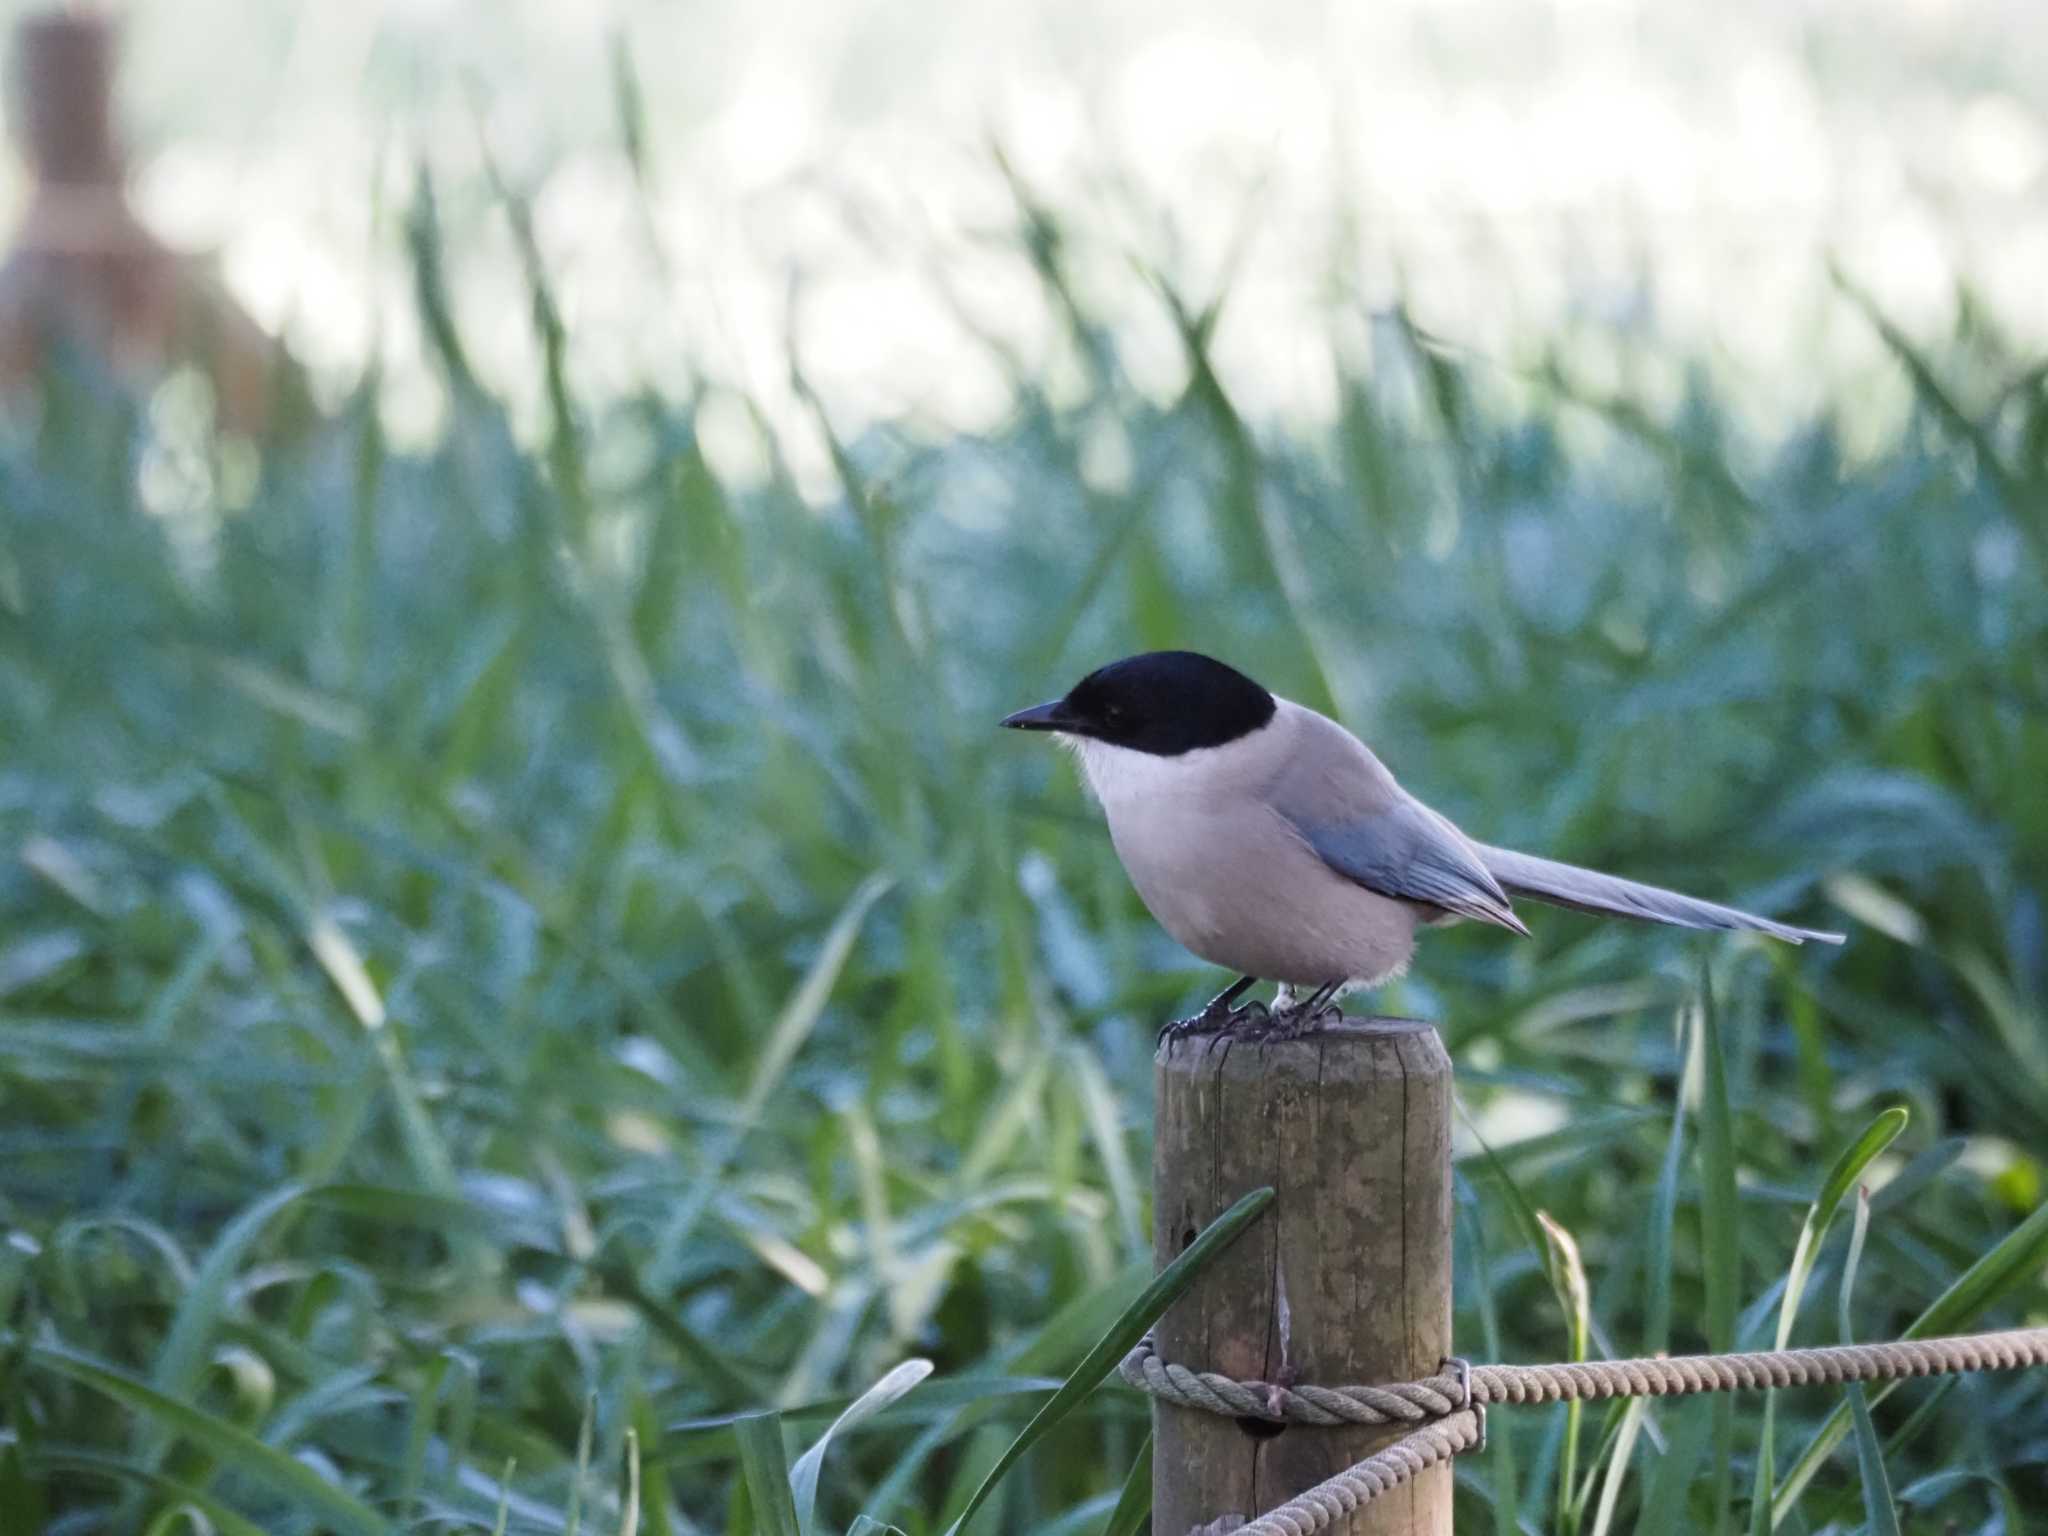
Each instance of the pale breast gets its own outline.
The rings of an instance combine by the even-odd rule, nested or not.
[[[1104,811],[1120,859],[1149,911],[1176,940],[1206,961],[1265,979],[1311,985],[1342,979],[1378,980],[1401,969],[1412,952],[1416,910],[1362,888],[1332,871],[1281,816],[1267,808],[1261,790],[1285,762],[1292,732],[1276,732],[1229,746],[1165,759],[1090,742],[1082,746],[1084,768]]]

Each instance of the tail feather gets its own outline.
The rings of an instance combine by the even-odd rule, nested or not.
[[[1695,929],[1757,931],[1796,945],[1809,940],[1834,944],[1844,943],[1844,934],[1793,926],[1656,887],[1505,849],[1475,845],[1482,862],[1504,889],[1514,895],[1580,911]]]

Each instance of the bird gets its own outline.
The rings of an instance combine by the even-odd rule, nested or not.
[[[1204,1032],[1298,1034],[1313,1029],[1347,990],[1377,987],[1407,969],[1419,929],[1470,920],[1529,936],[1512,903],[1520,897],[1586,913],[1695,929],[1757,932],[1788,943],[1843,943],[1845,935],[1792,925],[1643,883],[1476,841],[1406,790],[1368,746],[1332,718],[1274,694],[1239,670],[1201,652],[1170,650],[1131,655],[1092,671],[1058,699],[1009,714],[1002,727],[1052,734],[1077,754],[1082,774],[1104,813],[1115,851],[1145,906],[1167,933],[1196,956],[1239,975],[1198,1013],[1165,1026],[1161,1038]],[[1273,1008],[1238,1000],[1260,980],[1279,984]]]

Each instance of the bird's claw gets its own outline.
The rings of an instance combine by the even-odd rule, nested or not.
[[[1283,1042],[1305,1037],[1325,1025],[1342,1019],[1342,1010],[1333,1002],[1311,1003],[1305,1000],[1298,1004],[1281,1008],[1268,1014],[1266,1023],[1247,1037],[1263,1042]]]
[[[1342,1010],[1334,1001],[1307,999],[1275,1009],[1256,999],[1231,1009],[1213,1004],[1196,1014],[1164,1024],[1154,1040],[1157,1048],[1182,1040],[1213,1034],[1258,1043],[1287,1041],[1301,1038],[1342,1019]]]
[[[1233,1008],[1210,1005],[1198,1013],[1163,1025],[1155,1038],[1155,1048],[1181,1040],[1209,1034],[1258,1038],[1271,1022],[1272,1014],[1264,1003],[1254,1000]]]
[[[1243,1004],[1231,1012],[1225,1024],[1226,1033],[1257,1039],[1263,1031],[1270,1028],[1273,1016],[1266,1003],[1255,1000]]]
[[[1207,1010],[1201,1013],[1178,1019],[1170,1020],[1161,1026],[1155,1037],[1155,1049],[1202,1033],[1211,1023]]]

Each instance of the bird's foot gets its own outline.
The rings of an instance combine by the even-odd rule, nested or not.
[[[1266,1041],[1284,1041],[1302,1038],[1329,1024],[1337,1023],[1342,1017],[1342,1010],[1323,992],[1275,1008],[1256,1038]]]
[[[1194,1015],[1169,1022],[1160,1028],[1155,1040],[1155,1047],[1206,1035],[1217,1035],[1255,1037],[1270,1024],[1272,1016],[1264,1002],[1251,1001],[1232,1008],[1218,999]]]
[[[1254,1000],[1241,1005],[1231,1011],[1225,1023],[1224,1032],[1232,1037],[1254,1039],[1261,1038],[1264,1032],[1271,1027],[1273,1015],[1266,1003]]]
[[[1181,1040],[1226,1031],[1229,1027],[1232,1011],[1215,1000],[1194,1015],[1170,1021],[1161,1027],[1155,1039],[1155,1049]]]
[[[1170,1020],[1160,1027],[1155,1038],[1155,1050],[1176,1042],[1212,1032],[1221,1027],[1222,1019],[1213,1017],[1210,1010],[1206,1009],[1199,1013],[1178,1019]]]
[[[1263,1043],[1277,1043],[1301,1038],[1313,1030],[1315,1022],[1305,1009],[1296,1007],[1278,1010],[1272,1014],[1270,1022],[1256,1037]]]

